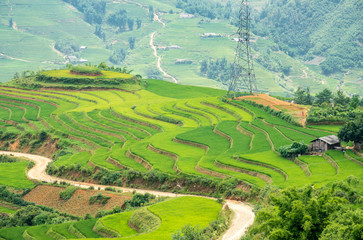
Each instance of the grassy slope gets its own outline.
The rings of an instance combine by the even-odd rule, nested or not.
[[[1,171],[0,180],[0,184],[2,185],[6,185],[17,188],[26,188],[30,187],[34,185],[31,181],[26,178],[25,174],[25,170],[27,166],[28,163],[24,161],[20,161],[22,162],[6,163],[0,163],[0,173]]]
[[[310,183],[328,182],[341,177],[337,175],[322,179],[320,165],[315,165],[313,159],[306,159],[307,164],[311,166],[312,176],[307,177],[305,172],[295,163],[280,157],[273,149],[277,150],[281,146],[297,141],[309,142],[315,138],[328,135],[327,131],[298,127],[286,122],[244,102],[236,102],[237,107],[222,102],[215,96],[221,96],[226,92],[215,89],[178,85],[158,80],[150,80],[147,89],[131,93],[117,90],[107,91],[57,91],[53,90],[27,91],[16,89],[0,88],[0,94],[6,94],[4,101],[11,96],[32,97],[32,104],[37,105],[38,100],[57,103],[57,109],[50,105],[39,106],[47,109],[40,119],[47,122],[51,130],[49,134],[62,138],[68,138],[72,145],[69,154],[62,156],[55,162],[55,166],[78,164],[87,168],[89,162],[116,171],[126,167],[144,172],[151,168],[173,175],[180,171],[184,173],[215,178],[234,177],[260,187],[266,185],[266,175],[273,184],[282,187],[290,185],[302,185]],[[8,107],[15,121],[23,122],[24,111],[19,108],[3,105]],[[349,169],[344,167],[350,162],[341,161],[343,165],[341,175],[349,174]],[[199,146],[190,146],[190,141],[210,147],[207,152]],[[361,167],[352,162],[357,168],[356,175],[361,171]],[[185,140],[185,143],[174,142],[175,138]],[[265,179],[255,174],[257,173],[265,174]],[[8,127],[9,131],[14,131],[15,127]],[[34,126],[41,129],[42,123]],[[237,157],[247,160],[239,161]],[[250,164],[257,161],[259,165]],[[49,116],[53,112],[56,116]],[[139,158],[132,157],[130,153]],[[16,131],[22,131],[19,127]]]

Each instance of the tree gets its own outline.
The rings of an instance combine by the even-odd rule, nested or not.
[[[127,22],[127,11],[123,9],[120,9],[119,11],[115,13],[110,15],[107,20],[108,24],[113,26],[120,27],[118,28],[122,31],[125,30]]]
[[[202,74],[206,74],[208,70],[208,64],[207,60],[203,60],[201,63],[201,66],[200,71]]]
[[[128,40],[130,49],[133,50],[135,47],[136,38],[134,37],[129,37],[129,39]]]
[[[137,29],[140,29],[142,25],[142,20],[138,18],[136,21],[137,27]]]
[[[324,90],[316,95],[316,97],[315,104],[320,105],[324,103],[330,104],[328,103],[330,103],[333,96],[331,91],[327,89],[324,89]]]
[[[125,60],[127,54],[125,50],[121,48],[116,50],[115,50],[112,55],[109,59],[112,63],[117,64],[118,64],[124,61],[124,58]]]
[[[12,28],[13,26],[13,18],[10,18],[9,21],[9,27]]]
[[[149,18],[151,22],[154,20],[154,10],[153,6],[149,6]]]
[[[354,95],[351,100],[349,106],[350,104],[350,108],[352,109],[356,109],[360,104],[360,100],[358,95]]]
[[[127,22],[129,30],[132,31],[134,27],[134,20],[132,19],[128,19]]]
[[[344,107],[348,105],[350,101],[350,98],[344,95],[343,91],[340,90],[339,89],[334,97],[334,103],[335,105],[339,105],[344,106]]]
[[[363,118],[361,114],[360,116],[356,117],[356,118],[349,121],[343,126],[338,133],[338,136],[341,141],[349,142],[350,141],[354,142],[355,147],[359,149],[360,149],[363,142]]]
[[[147,70],[147,74],[146,74],[149,79],[162,79],[162,75],[161,72],[154,68],[150,68]]]
[[[312,100],[312,96],[310,94],[310,89],[308,88],[307,87],[305,91],[303,88],[299,87],[298,88],[294,94],[294,101],[296,104],[311,105],[313,101]]]

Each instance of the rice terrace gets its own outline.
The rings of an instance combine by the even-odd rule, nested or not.
[[[0,32],[4,33],[0,40],[0,76],[15,75],[10,79],[0,79],[0,240],[122,239],[155,240],[307,240],[363,240],[363,109],[361,71],[359,56],[342,52],[356,51],[362,40],[359,26],[352,23],[348,29],[336,16],[343,16],[350,8],[352,21],[362,7],[356,0],[329,1],[205,0],[147,0],[143,1],[75,0],[36,0],[33,4],[20,0],[10,0],[0,4]],[[334,27],[325,25],[328,21],[341,24],[353,41]],[[334,29],[337,38],[346,45],[333,44],[329,34]],[[300,35],[290,21],[299,22],[299,29],[310,39]],[[334,50],[321,50],[322,46],[329,46]]]

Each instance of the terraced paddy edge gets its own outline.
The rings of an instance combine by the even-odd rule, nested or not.
[[[49,133],[49,138],[54,140],[54,149],[48,155],[56,154],[57,158],[53,165],[58,168],[76,165],[89,169],[104,169],[120,172],[124,169],[132,170],[145,174],[151,171],[156,171],[177,177],[182,174],[221,181],[221,179],[234,179],[252,186],[262,187],[269,183],[282,187],[290,184],[301,185],[317,181],[308,163],[298,159],[294,162],[281,158],[275,150],[294,141],[307,143],[316,138],[327,135],[326,131],[299,127],[288,122],[246,102],[233,101],[225,102],[215,96],[222,96],[224,91],[187,86],[175,85],[160,81],[151,80],[147,88],[134,93],[117,90],[70,91],[49,89],[45,90],[25,90],[13,88],[0,87],[0,112],[5,114],[0,121],[0,128],[9,133],[13,132],[15,137],[8,140],[11,144],[7,147],[5,141],[0,142],[0,146],[9,150],[32,151],[28,146],[19,147],[24,132],[34,135],[42,131]]]
[[[186,217],[192,217],[187,221],[192,224],[197,224],[201,226],[206,226],[217,217],[218,213],[222,206],[211,198],[199,197],[191,197],[186,195],[137,189],[115,187],[115,189],[125,192],[136,192],[144,194],[148,192],[157,196],[172,197],[182,197],[174,199],[181,202],[176,203],[172,200],[148,207],[149,211],[160,217],[162,223],[158,229],[148,235],[149,239],[170,239],[171,230],[175,231],[184,226]],[[34,179],[47,182],[62,181],[66,182],[74,186],[86,188],[92,187],[103,190],[108,186],[73,181],[59,178],[47,175],[45,171],[46,166],[51,160],[45,157],[21,153],[0,151],[0,154],[13,155],[19,157],[24,157],[36,162],[35,166],[28,172],[28,176]],[[231,228],[233,234],[239,239],[245,232],[240,230],[245,229],[252,224],[254,217],[251,207],[239,202],[227,200],[227,205],[236,212]],[[45,226],[38,226],[28,230],[25,228],[21,229],[20,235],[29,235],[44,234],[49,231],[49,227]],[[82,227],[83,222],[78,222],[73,225],[82,235],[86,236],[95,237],[95,233]],[[145,239],[143,234],[133,239]],[[0,230],[0,236],[3,236],[3,232],[9,229]]]

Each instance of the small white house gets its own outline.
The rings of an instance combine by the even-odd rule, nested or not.
[[[86,59],[79,59],[80,60],[77,62],[81,63],[85,63],[89,61]]]
[[[80,50],[84,50],[87,49],[87,46],[80,46]]]
[[[192,14],[182,13],[180,14],[180,18],[185,19],[190,19],[196,17]]]
[[[167,48],[169,49],[180,49],[181,47],[177,45],[172,45]]]

